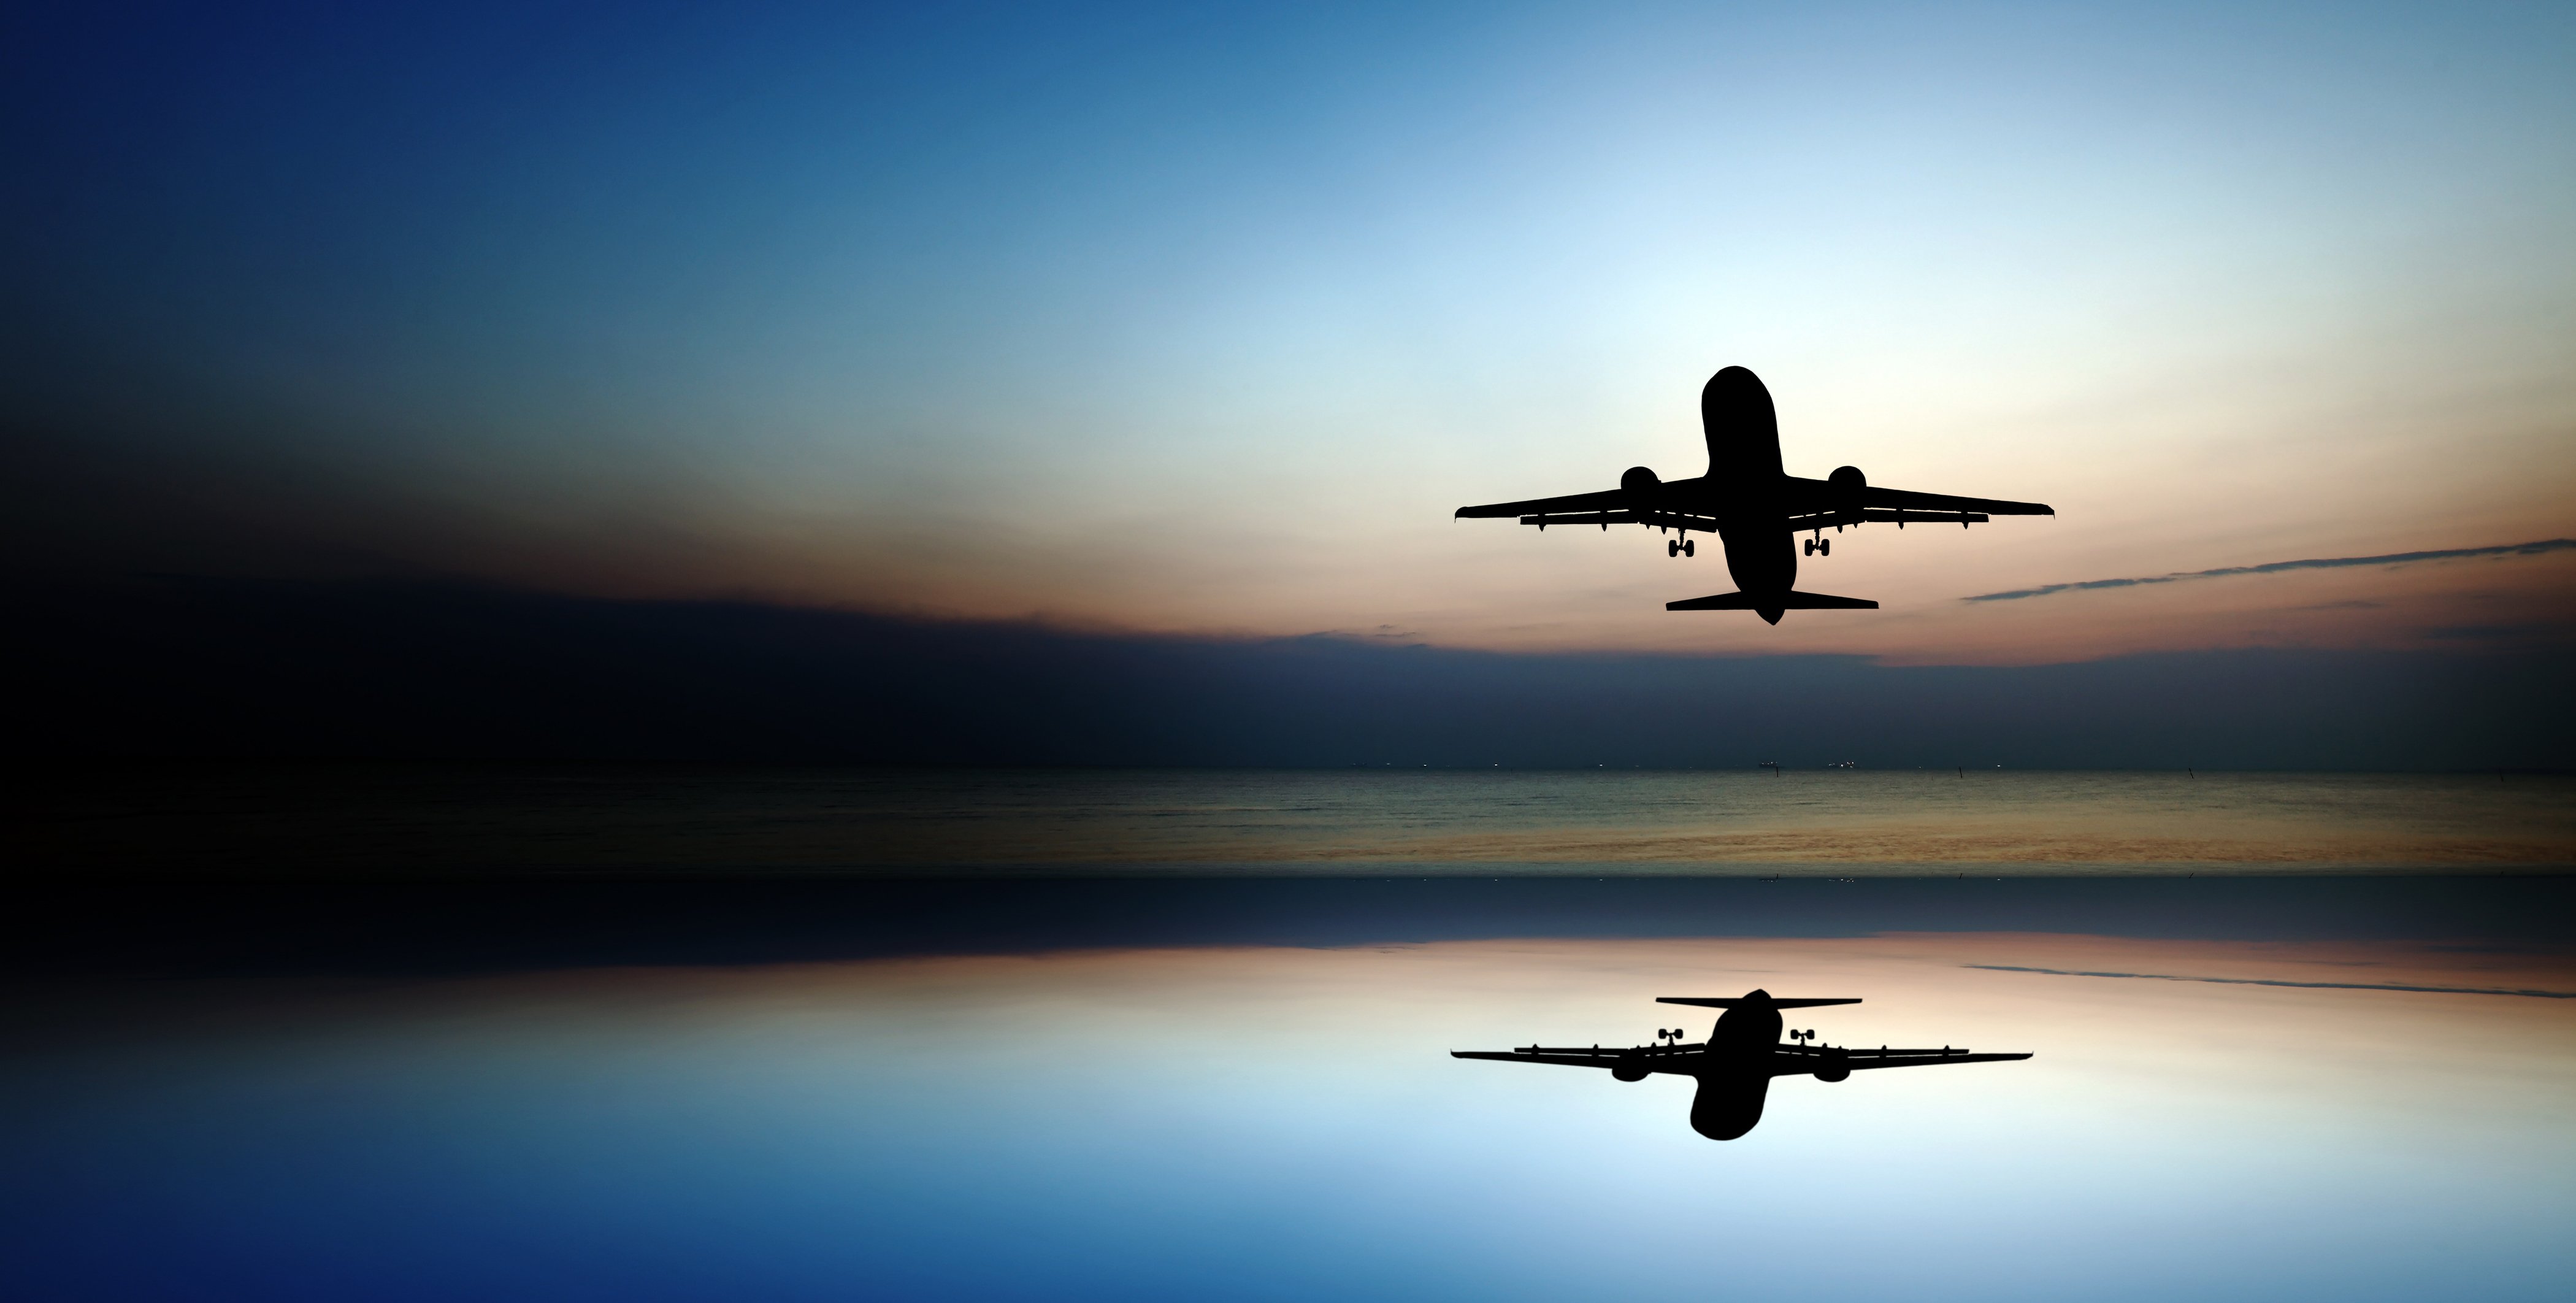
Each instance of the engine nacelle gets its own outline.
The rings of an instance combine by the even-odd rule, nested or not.
[[[1644,466],[1635,466],[1623,473],[1619,484],[1623,491],[1634,493],[1648,492],[1660,486],[1661,481],[1655,472]]]
[[[1847,1051],[1829,1046],[1823,1053],[1822,1062],[1813,1074],[1818,1080],[1830,1083],[1847,1080],[1851,1074]]]
[[[1828,478],[1835,504],[1841,510],[1855,513],[1862,509],[1867,482],[1864,473],[1856,467],[1847,465],[1834,470]]]

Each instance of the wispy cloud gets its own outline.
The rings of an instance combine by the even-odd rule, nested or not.
[[[1969,596],[1961,600],[1969,602],[1988,602],[2025,599],[2072,591],[2120,588],[2232,576],[2268,574],[2297,570],[2409,564],[2442,560],[2543,554],[2576,548],[2576,539],[2559,538],[2519,544],[2472,548],[2417,551],[2369,556],[2306,559],[2174,573],[2161,576],[2105,579],[2045,585],[2039,587]]]

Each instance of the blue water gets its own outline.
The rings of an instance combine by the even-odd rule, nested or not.
[[[2510,947],[1921,933],[1852,938],[1505,939],[1356,947],[1178,947],[420,978],[165,979],[58,986],[0,1072],[7,1271],[17,1298],[1718,1298],[2560,1298],[2576,1258],[2576,997],[2565,955]],[[1447,1049],[1635,1041],[1682,1018],[1656,994],[1737,994],[1751,987],[1866,1001],[1802,1016],[1834,1040],[2034,1051],[2034,1059],[1781,1081],[1757,1130],[1723,1145],[1688,1130],[1686,1082],[1447,1058]],[[2150,973],[2128,979],[1998,970]]]
[[[71,801],[49,895],[23,892],[0,988],[0,1294],[30,1299],[1953,1299],[2559,1299],[2576,1262],[2576,900],[2564,779],[2145,775],[880,774],[524,771],[319,784],[256,776]],[[1658,1027],[1706,1025],[1653,997],[1742,992],[1862,998],[1794,1018],[1833,1042],[2030,1051],[2031,1060],[1781,1080],[1751,1135],[1717,1144],[1687,1127],[1688,1082],[1449,1058],[1447,1050],[1646,1041]],[[913,879],[835,878],[848,864],[900,867]],[[249,863],[308,874],[264,883],[225,875]],[[1595,872],[1550,878],[1573,845]]]

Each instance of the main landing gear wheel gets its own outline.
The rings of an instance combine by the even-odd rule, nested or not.
[[[1812,539],[1803,541],[1802,546],[1804,553],[1809,556],[1824,555],[1829,555],[1830,549],[1830,540]]]
[[[1668,540],[1667,545],[1667,551],[1668,557],[1673,557],[1679,555],[1680,543],[1678,540]]]
[[[1690,556],[1695,555],[1695,541],[1691,540],[1684,540],[1681,545],[1681,551],[1684,556]]]

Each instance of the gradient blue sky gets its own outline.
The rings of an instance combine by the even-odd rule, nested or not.
[[[1455,645],[1863,652],[1899,660],[2060,659],[2142,649],[2264,644],[2423,646],[2450,631],[2562,625],[2576,604],[2576,554],[2259,576],[1975,605],[1961,597],[2073,580],[2576,536],[2576,14],[2561,6],[1866,7],[719,8],[519,6],[21,8],[6,42],[9,386],[20,565],[318,574],[446,574],[590,594],[724,595],[1157,631],[1388,634]],[[1771,383],[1793,474],[1858,463],[1876,483],[2050,501],[2061,515],[1965,532],[1864,530],[1802,586],[1880,598],[1880,613],[1802,613],[1777,629],[1660,605],[1732,586],[1712,558],[1678,564],[1638,530],[1586,535],[1447,519],[1457,504],[1608,486],[1628,464],[1697,473],[1696,389],[1731,362]]]

